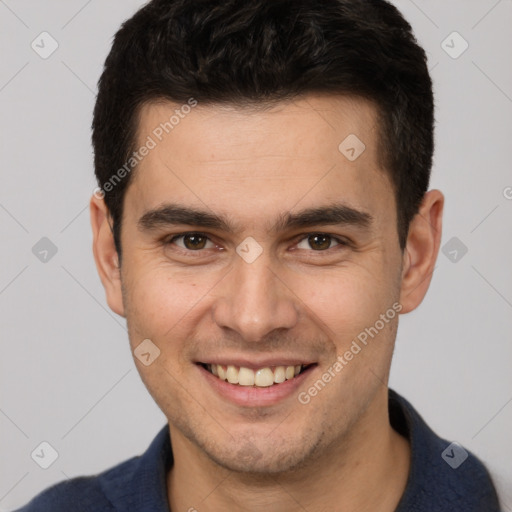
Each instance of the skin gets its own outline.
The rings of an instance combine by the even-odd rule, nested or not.
[[[108,211],[103,201],[94,195],[90,202],[94,255],[110,308],[127,319],[132,351],[148,337],[162,353],[149,367],[134,359],[145,385],[168,419],[175,464],[166,478],[171,510],[294,511],[299,510],[394,511],[405,488],[409,470],[410,444],[390,426],[387,407],[387,384],[398,322],[398,314],[306,406],[297,400],[298,391],[307,391],[362,332],[398,301],[403,315],[419,306],[428,288],[440,244],[444,196],[437,190],[429,191],[411,225],[405,251],[398,244],[396,206],[391,181],[381,165],[377,148],[376,111],[369,101],[353,97],[312,95],[264,109],[198,104],[140,163],[126,192],[121,237],[123,255],[121,268],[113,241]],[[272,406],[237,406],[220,395],[200,376],[196,361],[206,362],[220,354],[230,356],[294,355],[317,363],[298,390]],[[144,213],[170,201],[225,216],[238,227],[233,233],[189,225],[164,225],[155,230],[141,230],[136,223]],[[367,228],[349,225],[320,225],[277,232],[272,230],[280,215],[337,202],[371,214],[373,221]],[[168,102],[143,107],[138,132],[141,145],[156,126],[170,117],[179,106]],[[236,247],[249,235],[260,244],[264,252],[250,265],[236,253]],[[367,147],[352,163],[337,148],[349,134],[355,134]],[[203,249],[193,249],[183,238],[170,242],[171,236],[197,231],[207,234],[210,240]],[[332,239],[326,250],[310,244],[309,234],[324,233],[350,242],[345,246]]]

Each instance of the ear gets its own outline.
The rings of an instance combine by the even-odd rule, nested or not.
[[[444,195],[438,190],[431,190],[426,193],[418,212],[411,221],[406,246],[404,250],[400,302],[403,308],[401,314],[407,313],[417,308],[425,296],[430,284],[441,241],[442,227],[442,218],[444,203]]]
[[[121,278],[118,254],[115,247],[113,234],[109,222],[111,218],[103,198],[99,198],[94,194],[90,201],[90,217],[93,234],[93,252],[98,273],[105,290],[108,305],[116,314],[125,317],[122,296]]]

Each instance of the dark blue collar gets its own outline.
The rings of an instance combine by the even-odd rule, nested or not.
[[[129,460],[102,475],[100,482],[103,492],[119,512],[131,511],[158,512],[169,512],[167,493],[167,475],[173,463],[173,458],[168,425],[165,425],[159,432],[143,455]]]
[[[451,512],[455,511],[474,512],[500,512],[496,492],[486,469],[474,455],[468,452],[468,458],[457,469],[453,469],[442,457],[443,451],[449,446],[449,442],[437,436],[428,426],[408,401],[392,390],[389,390],[389,406],[390,420],[392,427],[409,440],[411,447],[411,465],[407,486],[396,512]],[[133,458],[100,475],[99,483],[105,495],[118,511],[137,510],[148,512],[169,512],[167,494],[167,475],[173,463],[173,458],[168,426],[166,425],[160,431],[147,450],[142,456]]]

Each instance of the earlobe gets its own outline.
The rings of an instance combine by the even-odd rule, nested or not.
[[[442,218],[444,202],[444,195],[438,190],[431,190],[425,194],[418,212],[411,221],[406,246],[404,250],[404,256],[400,300],[403,308],[401,313],[407,313],[417,308],[424,298],[429,287],[437,258],[442,235]]]
[[[90,217],[93,234],[93,252],[97,270],[102,283],[105,289],[107,301],[110,308],[119,315],[124,317],[124,307],[122,297],[122,292],[119,259],[115,244],[110,222],[110,216],[104,200],[92,195],[90,202]]]

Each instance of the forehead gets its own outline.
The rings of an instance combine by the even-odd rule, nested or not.
[[[136,168],[126,199],[131,202],[131,207],[141,211],[172,201],[210,209],[219,214],[234,215],[242,222],[278,215],[285,211],[341,201],[350,206],[365,210],[388,209],[394,206],[391,182],[379,162],[377,112],[372,103],[356,97],[310,96],[264,108],[239,107],[231,105],[197,105],[193,107],[169,102],[145,104],[140,112],[136,146],[140,148],[151,140],[151,149]]]

